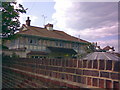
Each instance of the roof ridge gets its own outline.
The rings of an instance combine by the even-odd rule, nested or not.
[[[46,28],[34,26],[29,26],[27,27],[32,27],[37,28],[44,29]]]
[[[55,30],[48,30],[45,28],[33,26],[30,26],[22,25],[28,29],[24,31],[20,30],[23,32],[19,32],[20,34],[31,35],[39,36],[44,37],[48,37],[46,38],[50,37],[48,38],[54,38],[64,40],[76,42],[80,42],[83,43],[81,42],[85,43],[89,43],[89,42],[78,38],[74,36],[70,35],[63,31]]]

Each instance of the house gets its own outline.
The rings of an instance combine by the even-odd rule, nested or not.
[[[98,52],[102,52],[102,51],[101,47],[97,45],[97,41],[95,44],[94,42],[92,43],[94,47],[94,51]]]
[[[107,52],[114,52],[115,51],[114,47],[107,46],[102,49],[105,50]]]
[[[31,21],[29,17],[28,17],[26,21],[26,24],[23,24],[20,30],[16,35],[18,35],[18,37],[16,39],[7,41],[5,45],[10,49],[19,49],[23,48],[27,51],[26,56],[27,57],[41,57],[46,55],[50,57],[54,57],[58,58],[65,57],[71,57],[79,54],[83,54],[86,53],[84,49],[90,42],[74,37],[62,31],[57,30],[53,29],[53,24],[49,24],[49,23],[43,27],[39,27],[31,26],[30,23]],[[35,54],[36,52],[36,56]]]

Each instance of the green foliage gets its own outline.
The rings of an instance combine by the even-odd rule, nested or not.
[[[2,53],[2,58],[3,62],[5,60],[10,60],[10,56],[8,55],[4,55],[6,54]]]
[[[86,46],[85,45],[84,50],[88,53],[94,52],[94,46],[91,44],[90,44]]]
[[[12,58],[20,58],[18,57],[20,56],[15,53],[13,53],[12,56]]]
[[[8,49],[8,47],[3,45],[2,44],[2,49]]]
[[[14,34],[12,35],[8,36],[10,37],[4,38],[2,40],[2,44],[4,47],[5,42],[8,40],[12,40],[16,39],[21,35],[19,34]],[[2,48],[3,48],[3,47],[2,46]]]
[[[19,17],[21,16],[19,16],[20,14],[21,13],[26,13],[26,8],[25,10],[21,4],[19,4],[17,8],[14,7],[18,5],[17,4],[16,2],[2,2],[2,9],[3,7],[2,14],[2,34],[6,36],[10,35],[8,36],[14,35],[14,32],[19,29],[18,28],[20,25]]]
[[[3,61],[6,60],[11,60],[13,58],[20,58],[19,55],[15,54],[17,53],[12,53],[12,55],[7,55],[4,53],[2,53],[2,57]]]
[[[19,34],[12,34],[14,35],[10,35],[9,38],[4,38],[4,40],[13,40],[19,37],[21,35]]]

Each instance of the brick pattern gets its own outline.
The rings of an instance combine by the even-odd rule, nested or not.
[[[3,88],[6,87],[20,87],[18,88],[25,87],[37,87],[35,88],[42,87],[70,87],[80,88],[79,84],[84,87],[90,87],[107,88],[111,88],[120,89],[120,81],[119,83],[120,77],[120,72],[119,74],[120,68],[117,66],[120,66],[120,62],[116,61],[108,60],[80,60],[70,59],[72,60],[64,59],[31,59],[21,58],[16,60],[17,59],[10,60],[8,59],[3,61]],[[14,68],[17,69],[22,70],[26,72],[30,72],[35,74],[34,75],[18,72],[20,71],[14,70],[10,70],[9,68]],[[48,79],[39,76],[39,75],[43,75],[49,77]],[[75,83],[74,85],[66,82],[71,82]],[[8,68],[4,68],[6,67],[10,67]],[[16,83],[16,84],[14,83],[15,81]],[[53,78],[55,79],[50,79]]]

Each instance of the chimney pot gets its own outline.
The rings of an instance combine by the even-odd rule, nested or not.
[[[28,26],[30,26],[30,23],[31,21],[29,17],[27,17],[26,24]]]

